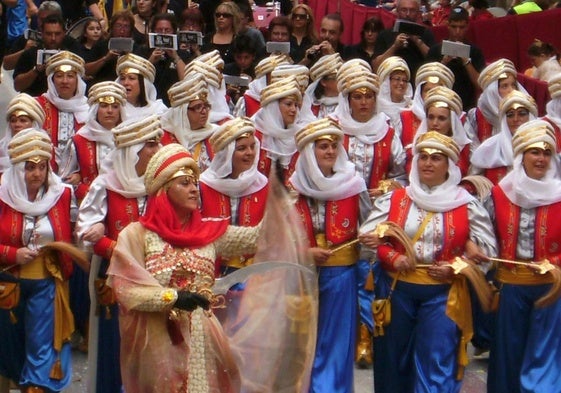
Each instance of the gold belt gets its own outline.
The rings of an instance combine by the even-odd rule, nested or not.
[[[322,267],[348,266],[356,264],[359,255],[357,246],[349,246],[336,251],[329,257],[325,263],[321,264]],[[328,250],[334,244],[329,244],[326,239],[325,234],[321,233],[315,235],[317,246]]]
[[[425,285],[435,285],[450,284],[453,282],[450,280],[444,281],[440,280],[436,280],[428,275],[428,269],[424,268],[418,268],[414,271],[410,272],[401,272],[398,280],[409,283]],[[395,278],[396,272],[387,272],[393,278]]]
[[[43,255],[39,255],[30,262],[20,266],[19,277],[23,279],[43,279],[51,276],[48,271],[46,267],[46,257]]]
[[[519,265],[515,266],[511,269],[502,265],[498,267],[496,278],[499,282],[508,284],[529,285],[537,285],[553,283],[554,280],[551,274],[537,274],[535,270],[529,267]]]

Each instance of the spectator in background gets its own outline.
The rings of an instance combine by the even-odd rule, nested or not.
[[[375,43],[378,36],[379,32],[383,30],[384,26],[381,20],[378,16],[374,16],[365,21],[361,31],[361,41],[356,45],[351,46],[349,49],[349,58],[359,58],[365,60],[369,64],[371,64],[374,56]]]
[[[549,0],[540,0],[536,1],[532,0],[525,0],[512,7],[508,10],[508,13],[514,15],[520,15],[529,13],[538,12],[549,9],[550,5]]]
[[[489,5],[487,0],[469,0],[468,2],[472,9],[470,17],[470,23],[475,21],[492,19],[495,17],[488,11]]]
[[[455,7],[450,14],[448,20],[448,36],[447,40],[451,41],[464,43],[470,45],[470,52],[468,58],[462,58],[446,56],[442,55],[442,43],[435,45],[428,52],[427,59],[431,61],[438,61],[445,65],[454,73],[455,79],[453,89],[461,97],[465,111],[473,108],[476,104],[479,73],[485,66],[485,60],[483,54],[480,49],[466,42],[466,35],[468,30],[469,18],[468,12],[463,7]]]
[[[154,83],[157,94],[157,98],[162,100],[166,106],[169,106],[169,98],[167,92],[170,87],[176,82],[183,78],[185,67],[190,57],[189,52],[179,49],[180,50],[154,48],[144,55],[154,66],[156,71]],[[177,22],[175,16],[170,13],[159,13],[152,18],[150,28],[151,32],[158,34],[177,34]]]
[[[202,52],[206,53],[216,49],[219,51],[224,63],[228,63],[234,61],[231,49],[235,36],[239,33],[241,24],[241,15],[238,7],[233,1],[227,1],[220,4],[216,9],[214,16],[215,33],[204,36]]]
[[[306,51],[306,57],[299,63],[308,66],[310,66],[318,60],[321,56],[329,54],[339,53],[344,61],[348,59],[348,48],[340,41],[344,28],[343,21],[339,13],[334,13],[332,14],[328,14],[323,17],[320,27],[320,43],[312,46]]]
[[[205,27],[204,18],[201,12],[198,8],[188,8],[181,14],[180,23],[180,31],[203,32]],[[202,55],[201,49],[201,45],[193,44],[180,44],[180,49],[186,50],[190,52],[194,57]]]
[[[372,69],[378,69],[379,65],[387,58],[391,56],[398,56],[403,58],[407,63],[413,77],[418,68],[424,61],[430,48],[435,42],[434,35],[430,29],[425,29],[421,36],[407,35],[409,34],[394,32],[391,27],[380,32],[376,41],[375,54],[375,58],[372,62]],[[396,7],[397,18],[416,23],[420,15],[420,4],[418,0],[398,0]]]
[[[235,39],[233,47],[234,62],[226,64],[224,68],[224,75],[239,76],[247,76],[249,82],[255,78],[255,68],[256,50],[251,39],[243,34]],[[230,84],[226,84],[227,93],[230,99],[230,105],[235,106],[240,97],[244,94],[247,89],[247,86],[234,85]]]
[[[292,28],[292,34],[290,38],[290,56],[295,63],[301,62],[305,55],[307,49],[313,45],[318,43],[318,39],[315,26],[313,11],[307,4],[298,4],[293,9],[291,14]]]
[[[100,21],[94,18],[88,18],[88,20],[84,23],[83,30],[80,41],[78,47],[79,49],[77,53],[87,62],[89,62],[92,50],[95,44],[103,38],[103,30]]]
[[[109,50],[108,44],[108,40],[104,39],[97,42],[92,49],[89,58],[86,62],[85,69],[88,76],[93,77],[92,85],[101,81],[114,81],[117,77],[115,70],[118,56],[124,54],[113,50]],[[134,17],[130,10],[125,10],[113,14],[110,21],[109,38],[132,38],[132,29],[134,25]],[[140,53],[140,47],[136,42],[133,46],[133,53]]]
[[[6,55],[4,59],[3,66],[6,70],[13,70],[19,58],[24,51],[39,44],[37,41],[25,38],[23,33],[13,41],[10,47],[6,47]],[[54,1],[45,1],[40,4],[37,16],[38,29],[41,30],[43,20],[47,17],[54,14],[59,15],[62,19],[62,10],[59,4]],[[74,41],[69,37],[65,37],[66,41],[70,42]]]
[[[162,11],[162,0],[137,0],[135,8],[133,9],[134,21],[132,32],[132,37],[137,44],[142,45],[147,44],[149,29],[149,23],[152,16]]]
[[[243,35],[236,38],[233,45],[234,62],[229,63],[225,65],[224,72],[225,75],[229,75],[238,76],[243,75],[248,76],[252,79],[255,78],[255,70],[256,50],[250,37]]]
[[[78,47],[77,54],[84,59],[85,62],[88,63],[96,60],[97,53],[94,51],[94,47],[103,37],[104,33],[100,21],[94,18],[90,18],[83,24],[83,31]],[[87,84],[87,90],[89,90],[93,76],[86,75],[85,80]]]
[[[14,5],[7,4],[8,6],[5,10],[6,15],[5,20],[6,24],[7,42],[7,46],[10,46],[14,40],[23,35],[28,26],[27,16],[26,15],[28,7],[25,0],[15,0]]]
[[[19,92],[24,92],[32,96],[38,96],[47,91],[47,77],[45,73],[45,64],[37,64],[37,55],[38,47],[33,46],[23,52],[18,60],[13,73],[14,83],[14,89]],[[64,23],[62,19],[59,15],[51,15],[43,21],[41,30],[42,36],[42,49],[57,50],[65,49],[76,51],[75,41],[66,41],[66,43],[72,43],[72,47],[66,46],[64,38],[65,38]]]
[[[253,12],[249,3],[242,1],[237,3],[241,14],[241,20],[240,35],[245,35],[251,39],[256,50],[256,58],[260,59],[266,56],[265,43],[265,39],[262,34],[260,30],[253,26]]]
[[[432,26],[436,26],[445,25],[448,23],[448,19],[452,9],[451,2],[450,0],[438,0],[438,7],[432,11],[432,18],[431,20]]]
[[[529,47],[527,52],[533,66],[533,67],[525,72],[534,78],[547,82],[552,77],[560,72],[561,72],[561,66],[559,62],[559,54],[556,48],[552,44],[536,39]]]
[[[289,42],[292,32],[292,28],[291,23],[289,18],[285,16],[277,16],[272,19],[269,24],[268,29],[268,41],[273,42]]]
[[[74,23],[86,16],[88,14],[99,20],[104,20],[103,15],[98,4],[99,0],[57,0],[57,3],[61,6],[63,18],[65,22],[65,27],[70,27]],[[105,27],[105,21],[102,22],[104,29]]]

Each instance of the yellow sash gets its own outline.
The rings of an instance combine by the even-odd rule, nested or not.
[[[357,246],[348,246],[340,249],[336,251],[329,257],[325,263],[321,264],[322,267],[326,266],[330,267],[341,266],[347,266],[354,265],[358,259],[358,251]],[[320,233],[315,236],[318,247],[325,249],[329,249],[329,245],[327,241],[324,233]]]
[[[518,265],[511,269],[503,265],[498,267],[496,277],[499,282],[508,284],[529,285],[537,285],[553,283],[554,280],[552,274],[537,274],[536,271],[531,268],[526,266]]]

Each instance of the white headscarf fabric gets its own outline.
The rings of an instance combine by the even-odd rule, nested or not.
[[[538,180],[528,177],[522,163],[523,158],[523,154],[518,154],[514,160],[513,168],[498,184],[512,203],[522,208],[529,209],[552,204],[561,201],[561,181],[560,172],[561,164],[558,155],[552,154],[550,166],[543,179]]]
[[[238,178],[234,179],[228,177],[232,172],[232,160],[235,150],[236,140],[232,141],[223,149],[215,153],[214,158],[209,167],[200,175],[200,181],[221,193],[232,197],[237,198],[252,194],[260,190],[267,185],[268,181],[266,177],[257,170],[257,166],[259,159],[259,140],[255,138],[256,143],[255,148],[256,153],[254,162],[251,168],[241,173]]]
[[[418,154],[414,155],[409,179],[411,184],[406,188],[407,195],[422,209],[433,212],[446,212],[466,204],[475,199],[462,187],[458,186],[462,178],[459,167],[448,157],[448,177],[445,182],[435,187],[431,188],[421,183],[417,166],[418,158]]]
[[[465,146],[471,143],[464,126],[460,118],[454,110],[450,110],[450,115],[452,131],[452,138],[456,143],[461,151]],[[414,141],[415,141],[423,134],[427,132],[427,120],[426,115],[421,122],[415,136]]]
[[[391,97],[390,77],[387,77],[380,85],[380,90],[377,96],[376,108],[376,112],[379,113],[383,112],[390,117],[392,126],[395,128],[401,122],[400,115],[401,111],[409,107],[410,105],[413,94],[413,90],[411,84],[407,82],[407,89],[403,101],[398,103],[392,102]]]
[[[102,176],[107,189],[118,193],[127,198],[137,198],[146,195],[146,191],[144,183],[144,176],[138,176],[135,167],[139,160],[138,152],[144,147],[144,143],[113,150],[104,160],[100,176]]]
[[[263,135],[262,145],[263,149],[267,151],[267,156],[274,160],[278,159],[281,164],[286,167],[297,150],[294,136],[300,127],[299,118],[299,113],[296,117],[296,122],[285,129],[280,109],[278,100],[271,102],[264,106],[253,116],[252,120],[255,124],[256,130],[260,131]]]
[[[62,112],[72,113],[78,123],[85,123],[88,118],[89,106],[87,102],[86,91],[86,83],[77,75],[77,87],[75,95],[69,99],[63,99],[59,97],[53,81],[53,74],[51,74],[47,77],[48,89],[44,96]]]
[[[481,111],[483,115],[496,130],[500,127],[499,110],[499,105],[501,98],[498,91],[498,87],[499,81],[495,80],[490,83],[482,92],[478,100],[477,106]],[[528,94],[525,88],[517,81],[518,90],[524,93]]]
[[[99,108],[99,103],[94,103],[90,108],[87,122],[76,134],[82,136],[88,140],[108,146],[112,148],[114,147],[113,134],[112,136],[111,130],[109,130],[100,125],[98,121],[96,120],[97,116],[97,112]],[[121,121],[125,121],[125,114],[124,107],[120,106]]]
[[[556,126],[561,128],[561,97],[557,97],[559,98],[554,98],[549,101],[546,105],[546,110],[547,114],[546,117],[553,122]]]
[[[427,81],[422,81],[417,87],[416,85],[415,91],[411,105],[411,109],[416,117],[419,119],[423,120],[426,116],[426,114],[424,106],[424,99],[423,101],[421,90],[422,92],[422,87],[426,82]]]
[[[145,94],[146,96],[147,106],[136,107],[128,102],[125,105],[126,119],[137,119],[139,120],[155,114],[160,115],[168,109],[161,99],[157,99],[157,92],[153,83],[145,77],[143,77]],[[116,82],[121,83],[119,78],[117,78]]]
[[[348,100],[348,96],[339,93],[338,99],[339,103],[335,111],[329,116],[337,121],[344,133],[355,137],[360,141],[368,145],[371,145],[383,139],[386,135],[390,128],[389,124],[390,118],[384,113],[376,113],[371,119],[364,123],[356,121],[352,117],[350,106]]]
[[[330,113],[321,113],[321,107],[317,117],[314,115],[311,109],[313,105],[318,105],[326,107],[335,109],[339,101],[339,97],[337,96],[331,97],[323,96],[318,99],[315,96],[315,91],[321,79],[318,79],[310,84],[307,88],[303,96],[301,115],[302,121],[307,122],[314,121],[325,117],[334,111],[330,109]]]
[[[209,100],[212,104],[212,108],[209,114],[209,122],[213,123],[217,123],[224,120],[232,119],[233,117],[230,112],[230,109],[226,100],[226,90],[224,81],[222,80],[220,89],[217,88],[209,84],[208,86],[209,94]]]
[[[0,199],[15,210],[26,215],[35,217],[47,214],[50,209],[56,204],[62,195],[66,187],[71,187],[64,184],[60,178],[49,168],[47,178],[47,185],[45,193],[39,200],[33,201],[28,200],[27,188],[25,182],[25,160],[9,167],[2,175],[0,189]]]
[[[472,164],[479,168],[496,168],[513,165],[512,135],[508,127],[505,114],[500,121],[500,132],[484,141],[473,153],[471,159]],[[529,121],[534,120],[535,116],[531,113],[529,113]]]
[[[183,104],[176,107],[169,108],[161,117],[161,125],[163,129],[173,134],[181,145],[192,151],[196,144],[210,137],[216,130],[217,126],[208,122],[202,129],[192,130],[190,124],[188,117],[188,104]]]
[[[333,170],[335,173],[330,177],[325,177],[318,166],[314,151],[314,142],[312,141],[305,146],[298,158],[295,171],[291,177],[290,182],[298,193],[322,201],[343,199],[357,194],[366,190],[366,185],[363,178],[356,173],[354,165],[349,161],[347,155],[340,141],[338,145],[337,158]]]

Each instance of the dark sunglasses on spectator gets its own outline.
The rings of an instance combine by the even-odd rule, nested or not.
[[[234,16],[230,13],[226,13],[216,12],[215,15],[216,18],[230,18]]]
[[[292,19],[295,20],[307,20],[309,16],[307,15],[309,14],[298,14],[294,13],[296,14],[292,14]]]

